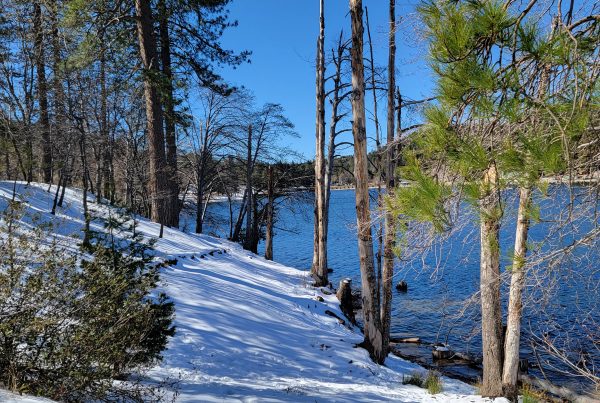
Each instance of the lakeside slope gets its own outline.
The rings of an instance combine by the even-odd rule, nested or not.
[[[274,402],[279,401],[311,402],[318,401],[477,402],[490,401],[474,395],[476,389],[459,381],[443,378],[443,393],[431,396],[425,389],[402,384],[403,377],[425,369],[390,354],[384,366],[373,364],[365,350],[353,346],[363,340],[359,329],[346,327],[324,312],[328,310],[342,317],[336,298],[312,287],[307,273],[275,263],[243,250],[239,245],[224,240],[202,235],[189,234],[165,227],[164,236],[155,245],[156,257],[177,261],[162,273],[162,287],[175,303],[177,332],[170,342],[162,363],[148,372],[147,376],[157,381],[173,380],[177,401],[197,402],[248,401]],[[50,215],[55,188],[48,189],[48,185],[17,183],[17,198],[24,202],[30,214],[39,214],[43,220],[53,220],[58,223],[57,234],[70,248],[78,248],[72,234],[80,234],[83,226],[83,211],[80,191],[67,189],[64,207],[58,209],[55,217]],[[159,225],[140,218],[137,229],[149,238],[159,236]],[[0,182],[0,208],[4,209],[13,192],[13,182]],[[103,217],[116,210],[95,203],[92,195],[89,200],[93,215]],[[104,230],[99,219],[91,226],[98,231]],[[319,295],[325,302],[317,301]]]

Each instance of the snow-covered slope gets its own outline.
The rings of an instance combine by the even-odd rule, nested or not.
[[[348,329],[324,311],[329,310],[340,315],[336,298],[310,286],[306,272],[279,265],[247,252],[235,244],[208,236],[188,234],[165,228],[164,238],[159,240],[155,246],[158,257],[178,260],[175,265],[165,270],[162,276],[165,290],[175,302],[177,332],[164,353],[164,361],[148,375],[159,381],[175,381],[179,401],[199,402],[216,401],[341,401],[460,401],[467,402],[486,401],[474,395],[475,389],[459,381],[443,378],[443,394],[431,395],[425,390],[414,386],[402,385],[403,375],[424,371],[421,367],[392,356],[387,359],[386,366],[378,366],[371,362],[365,350],[353,347],[363,339],[358,329]],[[80,231],[83,224],[81,192],[67,189],[64,208],[58,210],[56,218],[61,223],[58,232],[66,238]],[[49,220],[54,188],[48,194],[46,185],[19,185],[16,192],[27,201],[29,211],[41,213]],[[12,196],[13,182],[0,182],[0,208],[4,208],[7,199]],[[157,237],[160,226],[142,219],[138,228],[149,237]],[[107,214],[109,208],[91,203],[96,215]],[[319,302],[316,296],[321,296],[325,302]],[[99,222],[95,229],[102,230]]]

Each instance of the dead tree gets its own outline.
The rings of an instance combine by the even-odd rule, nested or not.
[[[385,157],[385,168],[386,190],[388,195],[392,193],[396,185],[395,179],[396,161],[396,152],[394,143],[395,129],[394,125],[395,113],[395,99],[394,95],[395,87],[395,55],[396,51],[395,34],[396,30],[395,11],[395,0],[390,0],[389,7],[389,40],[388,73],[387,112],[387,145]],[[394,271],[394,246],[396,234],[396,225],[394,217],[391,212],[385,211],[385,219],[384,244],[382,278],[382,296],[381,315],[382,331],[384,339],[384,350],[389,349],[389,344],[391,317],[392,289],[392,283]],[[400,126],[401,122],[398,122],[399,133],[401,133]]]
[[[371,73],[370,79],[373,102],[373,119],[375,127],[375,137],[376,149],[374,165],[375,165],[375,178],[377,186],[377,201],[378,209],[381,210],[383,205],[382,180],[382,150],[381,145],[378,112],[376,77],[373,48],[369,20],[368,8],[365,6],[365,16],[369,49],[369,61]],[[378,250],[376,254],[377,276],[377,290],[376,295],[377,305],[380,306],[381,298],[382,268],[383,232],[383,226],[380,222],[377,227]]]
[[[315,280],[315,286],[323,286],[328,284],[327,261],[327,244],[326,225],[324,221],[326,205],[325,200],[326,187],[325,178],[326,173],[325,160],[325,64],[324,41],[325,30],[324,9],[324,0],[320,0],[320,31],[317,43],[317,63],[316,86],[316,144],[315,167],[315,226],[313,262],[312,273]]]
[[[356,204],[358,235],[358,246],[360,262],[364,324],[364,340],[363,344],[375,362],[382,364],[385,360],[387,353],[383,348],[383,335],[381,331],[379,308],[376,303],[376,279],[374,263],[370,210],[369,201],[367,145],[365,114],[365,90],[363,48],[363,41],[362,0],[350,0],[350,10],[352,29],[352,42],[351,57],[353,90],[352,97],[352,104],[353,120],[352,124],[354,143],[354,173],[356,188]]]

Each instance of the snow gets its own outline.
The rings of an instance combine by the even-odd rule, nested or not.
[[[336,297],[311,286],[307,273],[272,262],[243,250],[239,245],[224,240],[203,235],[189,234],[165,227],[164,236],[155,246],[157,256],[164,259],[176,259],[177,263],[164,271],[162,287],[176,304],[176,334],[171,340],[160,364],[146,375],[159,382],[172,381],[175,385],[171,393],[177,393],[177,401],[186,402],[260,401],[265,402],[293,401],[298,402],[330,401],[465,402],[481,402],[490,400],[476,396],[474,388],[459,381],[443,377],[443,394],[431,395],[424,389],[402,383],[403,376],[425,371],[422,367],[390,355],[383,366],[373,364],[365,350],[353,347],[363,339],[359,330],[341,325],[337,319],[325,314],[327,309],[342,317]],[[72,235],[80,232],[83,225],[83,211],[80,191],[68,189],[65,196],[65,204],[52,219],[59,220],[58,234],[73,244]],[[36,212],[49,219],[55,187],[47,194],[47,185],[18,183],[17,192],[26,198],[29,211]],[[141,219],[137,229],[149,237],[159,236],[159,225]],[[0,182],[0,209],[12,196],[13,182]],[[109,207],[90,203],[95,215],[107,215]],[[12,396],[0,391],[0,401],[11,401]],[[94,230],[102,230],[102,223],[93,223]],[[42,400],[12,400],[26,403]],[[316,301],[320,295],[325,302]]]
[[[5,403],[49,403],[53,401],[48,399],[35,397],[18,395],[4,390],[0,389],[0,402]]]

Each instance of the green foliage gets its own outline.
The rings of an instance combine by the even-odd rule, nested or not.
[[[414,156],[407,155],[407,165],[400,170],[403,179],[412,183],[409,186],[397,188],[392,196],[386,199],[387,207],[391,212],[402,220],[413,220],[431,223],[436,231],[440,232],[449,227],[450,223],[449,213],[445,209],[444,204],[451,193],[450,187],[439,182],[424,172]]]
[[[440,376],[436,371],[429,370],[426,375],[421,372],[415,372],[406,377],[403,374],[402,383],[404,385],[412,385],[427,389],[430,394],[436,394],[441,393],[443,389],[441,380]]]
[[[423,387],[427,389],[430,394],[437,394],[442,392],[443,387],[440,375],[434,371],[429,371],[425,380],[424,381]]]
[[[402,384],[405,385],[412,385],[420,387],[424,387],[423,386],[425,379],[423,373],[419,372],[415,372],[413,373],[407,377],[406,378],[403,374],[402,380]]]
[[[52,225],[40,223],[36,217],[24,215],[22,203],[11,201],[3,212],[0,241],[0,320],[0,382],[15,391],[44,395],[57,400],[74,401],[105,399],[120,387],[112,382],[115,378],[125,379],[128,375],[156,362],[174,330],[171,324],[174,311],[173,303],[163,294],[153,293],[159,277],[160,264],[154,263],[148,247],[136,237],[126,236],[120,223],[113,221],[107,230],[108,234],[94,234],[90,245],[83,255],[69,250],[54,237]],[[129,383],[119,394],[125,396],[137,396],[145,389]],[[23,225],[28,220],[32,225]]]
[[[530,386],[524,383],[520,391],[522,398],[522,403],[535,403],[549,401],[549,397],[542,391],[537,390]]]

